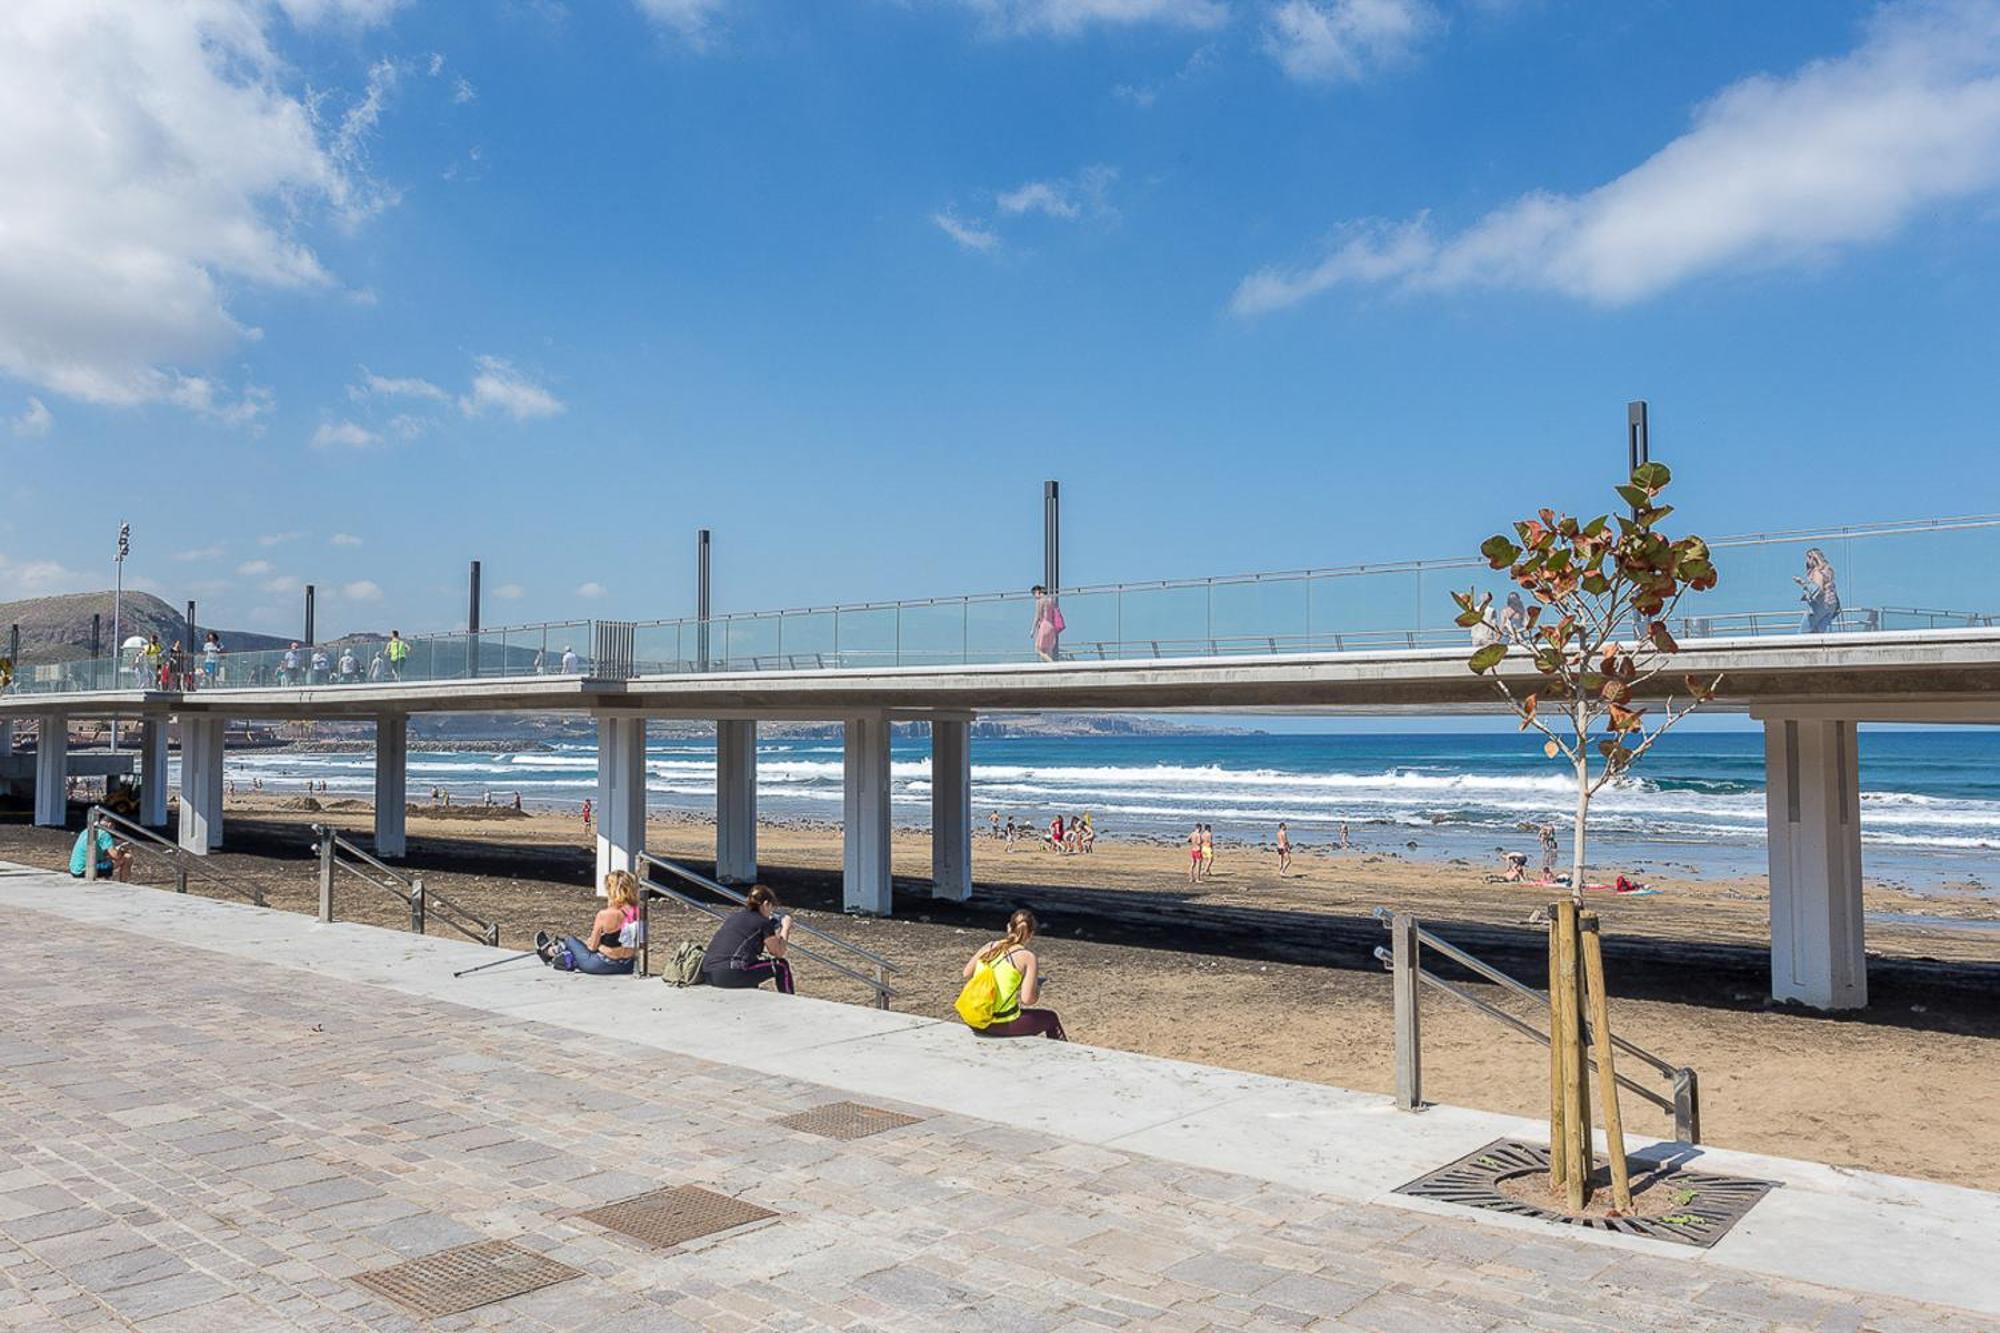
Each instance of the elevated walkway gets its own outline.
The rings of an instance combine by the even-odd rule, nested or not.
[[[0,916],[13,936],[57,923],[206,951],[294,974],[291,991],[310,993],[309,977],[374,987],[507,1022],[524,1022],[586,1035],[601,1046],[614,1012],[619,1044],[689,1056],[775,1079],[804,1080],[858,1096],[910,1103],[1076,1144],[1308,1191],[1317,1196],[1494,1228],[1532,1244],[1588,1256],[1608,1247],[1714,1277],[1722,1272],[1955,1307],[2000,1319],[2000,1194],[1712,1148],[1696,1149],[1700,1168],[1782,1183],[1712,1249],[1702,1251],[1447,1207],[1391,1193],[1396,1187],[1502,1137],[1539,1138],[1538,1122],[1444,1106],[1417,1116],[1396,1111],[1387,1097],[1075,1045],[978,1041],[954,1023],[815,1000],[555,974],[526,963],[454,980],[452,971],[493,960],[484,947],[123,885],[84,885],[60,875],[0,864]]]

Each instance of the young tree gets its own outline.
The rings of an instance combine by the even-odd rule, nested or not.
[[[1663,734],[1712,696],[1720,677],[1705,683],[1686,676],[1686,703],[1669,694],[1656,720],[1634,698],[1665,669],[1678,646],[1667,626],[1684,595],[1714,588],[1718,578],[1706,543],[1697,536],[1669,539],[1655,528],[1673,509],[1658,502],[1671,477],[1665,464],[1651,463],[1636,469],[1616,493],[1631,506],[1631,516],[1600,516],[1584,522],[1544,507],[1535,518],[1515,523],[1515,539],[1495,534],[1480,547],[1493,570],[1503,570],[1532,598],[1524,625],[1508,627],[1506,636],[1478,647],[1467,664],[1474,673],[1490,676],[1525,730],[1533,727],[1546,737],[1545,753],[1568,762],[1575,772],[1577,794],[1571,864],[1572,899],[1582,902],[1589,804],[1601,787],[1629,769]],[[1467,628],[1490,626],[1491,595],[1452,593],[1461,611],[1456,623]],[[1536,679],[1532,691],[1519,695],[1497,668],[1515,652],[1531,657]]]

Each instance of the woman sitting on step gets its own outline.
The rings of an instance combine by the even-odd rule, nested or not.
[[[605,879],[605,905],[595,914],[588,939],[571,936],[559,938],[546,931],[537,933],[535,953],[554,968],[597,975],[629,975],[633,970],[637,947],[642,942],[638,908],[640,889],[636,877],[626,870],[615,870]]]
[[[778,993],[796,993],[790,964],[786,957],[792,917],[777,914],[778,902],[770,889],[760,884],[749,889],[745,905],[725,918],[703,954],[702,975],[705,984],[722,988],[754,989],[766,980],[772,980]]]
[[[989,1037],[1022,1037],[1041,1036],[1061,1041],[1067,1038],[1057,1013],[1048,1009],[1023,1007],[1035,1004],[1040,999],[1040,977],[1037,956],[1026,947],[1038,929],[1037,918],[1026,908],[1016,910],[1010,917],[1006,935],[972,954],[963,970],[963,977],[969,981],[981,965],[991,965],[997,992],[991,1024],[972,1029],[977,1035]]]

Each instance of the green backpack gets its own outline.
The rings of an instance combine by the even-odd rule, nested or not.
[[[697,984],[701,981],[702,963],[706,947],[702,943],[691,940],[683,940],[677,944],[665,963],[660,976],[666,984],[678,987],[685,987]]]

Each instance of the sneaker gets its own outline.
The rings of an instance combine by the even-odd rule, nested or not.
[[[545,963],[549,962],[556,942],[555,937],[546,930],[536,931],[534,938],[534,951]]]

